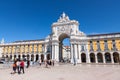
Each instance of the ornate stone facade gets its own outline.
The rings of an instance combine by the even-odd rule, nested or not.
[[[46,59],[51,59],[56,61],[57,62],[61,62],[63,59],[63,55],[62,51],[63,45],[62,43],[65,38],[69,38],[70,40],[70,62],[75,64],[80,63],[118,63],[120,59],[120,33],[99,34],[91,35],[87,35],[81,31],[79,29],[80,24],[78,21],[74,20],[70,20],[68,16],[64,13],[63,13],[57,21],[58,22],[53,23],[52,26],[52,30],[51,34],[46,37],[45,39],[39,40],[32,40],[22,41],[18,41],[11,43],[4,43],[3,39],[0,45],[0,53],[2,57],[6,58],[10,58],[10,60],[14,60],[15,58],[24,59],[29,59],[33,61],[36,61],[40,59],[43,61]]]

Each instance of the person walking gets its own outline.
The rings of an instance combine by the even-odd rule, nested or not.
[[[27,60],[27,64],[26,68],[28,68],[30,66],[30,62],[31,61]]]
[[[12,66],[13,68],[13,72],[11,72],[11,74],[15,74],[16,72],[17,64],[16,66],[16,62],[15,60]]]
[[[23,59],[20,63],[20,74],[22,69],[23,74],[24,72],[25,74],[24,69],[24,63]]]
[[[17,60],[16,65],[17,71],[19,75],[20,73],[20,60]]]

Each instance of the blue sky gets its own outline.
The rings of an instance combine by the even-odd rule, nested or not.
[[[44,38],[49,34],[51,33],[51,26],[53,22],[56,22],[60,15],[64,12],[68,15],[71,20],[74,19],[78,21],[79,21],[80,24],[79,29],[85,33],[87,34],[100,33],[107,33],[120,32],[120,0],[0,0],[0,41],[3,37],[5,40],[5,42],[11,42],[19,40],[31,40]]]

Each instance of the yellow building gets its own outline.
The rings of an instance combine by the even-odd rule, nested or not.
[[[43,45],[44,40],[42,39],[40,40],[30,40],[16,41],[12,43],[7,43],[5,44],[3,43],[0,45],[2,53],[2,57],[5,58],[9,58],[10,60],[19,59],[29,59],[33,61],[36,61],[40,59],[43,54],[43,49],[44,51],[43,47],[44,49],[44,43]]]

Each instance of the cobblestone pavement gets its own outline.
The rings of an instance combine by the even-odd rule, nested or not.
[[[50,68],[45,68],[45,66],[44,65],[40,66],[39,65],[33,66],[27,69],[26,67],[25,70],[25,74],[20,74],[20,75],[16,73],[17,74],[10,74],[12,71],[12,67],[4,67],[3,69],[3,66],[5,66],[0,64],[0,80],[120,80],[120,65],[104,65],[88,64],[79,64],[75,66],[74,66],[71,64],[65,64],[55,65],[54,67],[50,66],[48,67]]]

